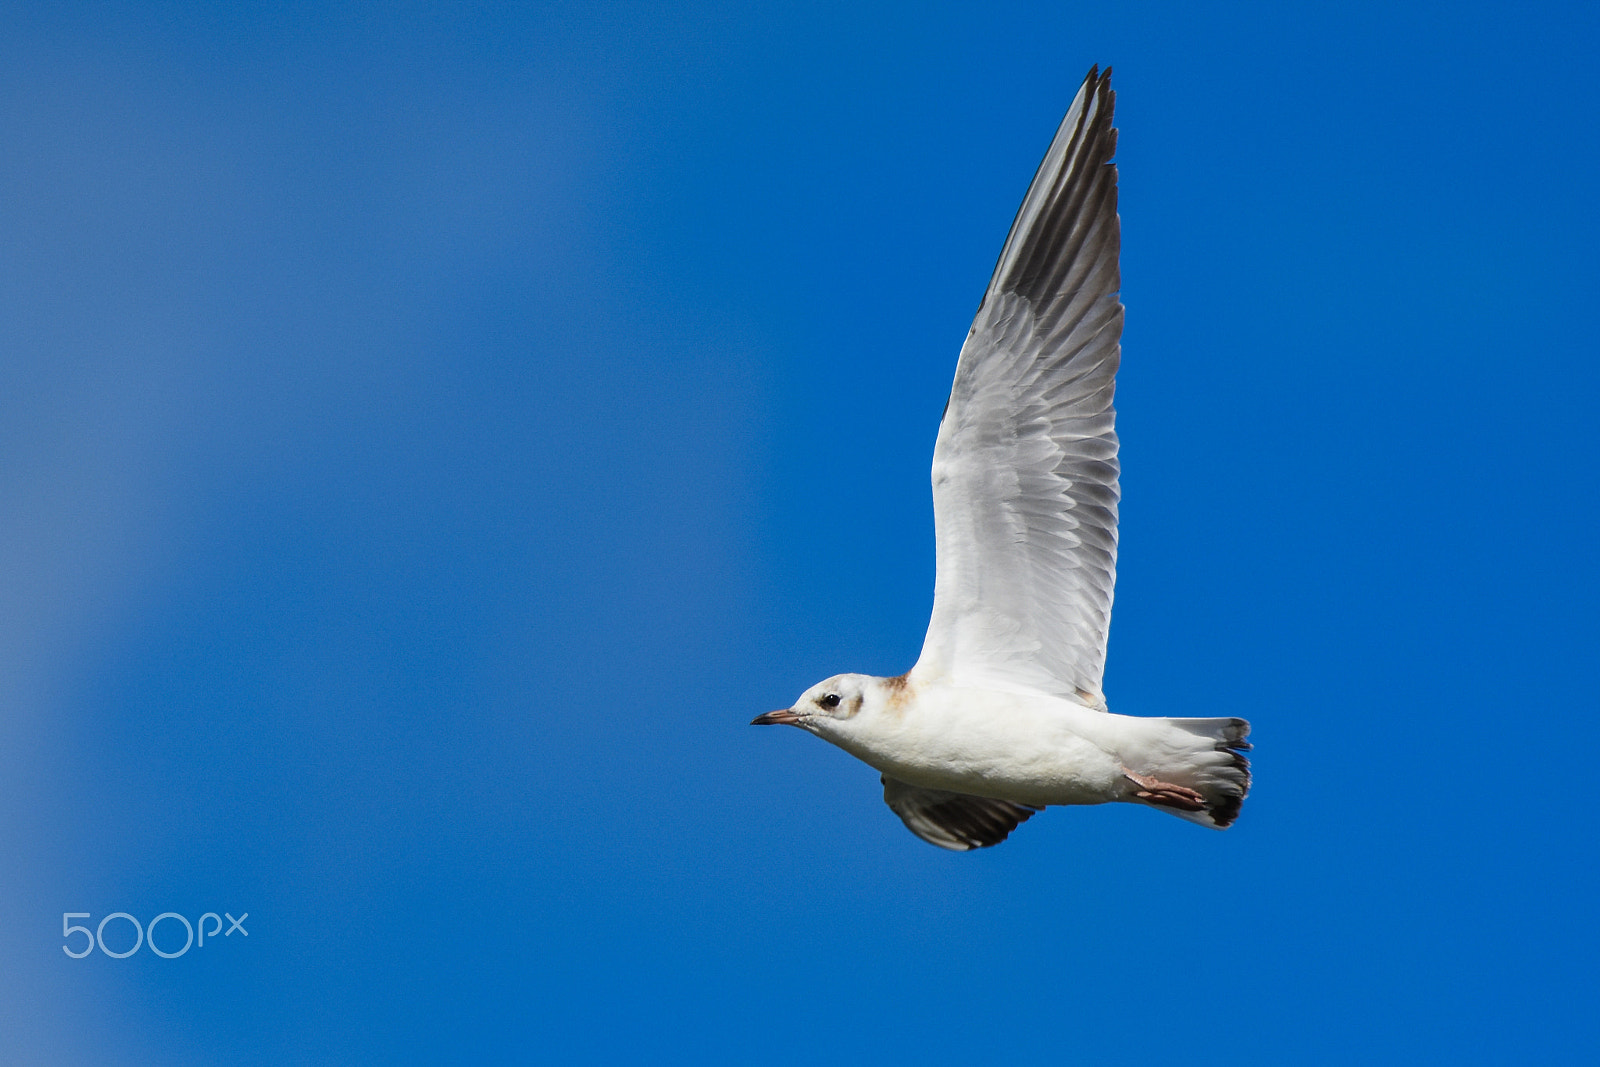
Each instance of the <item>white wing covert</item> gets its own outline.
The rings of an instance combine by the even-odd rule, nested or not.
[[[937,543],[937,579],[931,623],[913,675],[963,685],[1043,691],[1104,708],[1101,684],[1114,583],[1119,469],[1112,402],[1123,318],[1120,284],[1113,94],[1108,70],[1086,76],[1025,196],[960,356],[951,395],[939,429],[932,471]]]

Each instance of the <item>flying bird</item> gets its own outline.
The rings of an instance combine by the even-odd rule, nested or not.
[[[1119,464],[1112,402],[1122,326],[1113,94],[1109,70],[1089,70],[1022,202],[958,360],[953,387],[938,430],[932,468],[937,554],[934,607],[923,647],[914,667],[895,678],[840,674],[809,688],[792,707],[763,714],[752,723],[793,725],[833,743],[881,772],[885,801],[917,837],[944,849],[963,851],[995,845],[1045,806],[1122,802],[1146,805],[1219,830],[1234,823],[1250,785],[1248,723],[1240,718],[1150,718],[1110,714],[1101,688],[1115,574]]]

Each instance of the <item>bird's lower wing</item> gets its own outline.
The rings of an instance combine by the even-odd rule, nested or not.
[[[965,851],[999,844],[1020,824],[1042,809],[1001,800],[913,786],[885,775],[882,778],[885,802],[902,820],[909,830],[924,841],[947,850]]]

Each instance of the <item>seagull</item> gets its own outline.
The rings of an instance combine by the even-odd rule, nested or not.
[[[934,605],[923,648],[913,668],[897,677],[838,674],[806,690],[792,707],[759,715],[753,725],[793,725],[836,745],[880,772],[886,802],[914,835],[940,848],[961,852],[996,845],[1046,805],[1139,803],[1218,830],[1234,823],[1250,785],[1248,723],[1240,718],[1152,718],[1112,714],[1101,684],[1115,575],[1119,464],[1112,402],[1122,326],[1113,93],[1108,69],[1087,74],[1021,204],[962,350],[936,440],[932,469],[937,551]]]

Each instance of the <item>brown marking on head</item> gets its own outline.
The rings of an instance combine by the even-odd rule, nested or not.
[[[902,711],[911,694],[911,689],[906,673],[899,676],[884,678],[882,682],[887,694],[886,707],[892,711]]]

